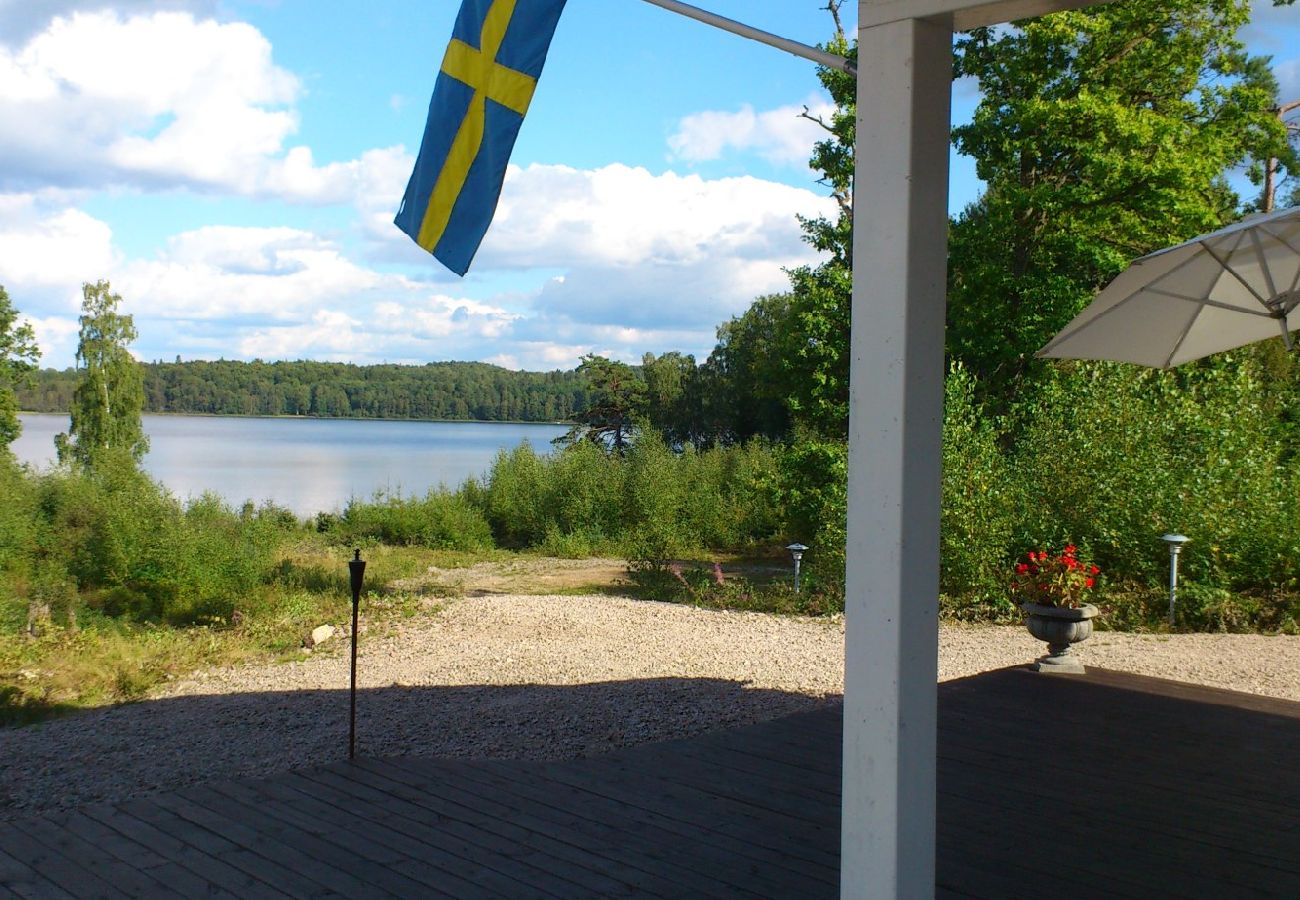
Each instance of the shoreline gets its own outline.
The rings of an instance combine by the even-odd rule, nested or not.
[[[491,420],[471,419],[438,419],[353,416],[339,417],[292,415],[239,414],[144,410],[142,416],[264,420],[319,421],[327,422],[338,421],[379,422],[408,422],[434,424],[532,425],[555,427],[570,427],[576,423],[567,421],[498,419]],[[18,410],[19,416],[36,416],[69,417],[69,411],[48,411]]]

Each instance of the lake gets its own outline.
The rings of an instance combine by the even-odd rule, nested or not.
[[[370,498],[376,491],[399,492],[404,496],[421,495],[437,485],[457,486],[469,477],[485,474],[499,450],[513,448],[527,441],[540,453],[551,452],[550,440],[568,431],[566,425],[534,424],[144,415],[143,424],[152,444],[143,467],[182,500],[211,489],[236,506],[251,498],[254,502],[273,501],[303,516],[340,509],[353,497]],[[55,459],[53,436],[69,428],[66,414],[23,414],[23,433],[11,448],[21,462],[47,468]]]

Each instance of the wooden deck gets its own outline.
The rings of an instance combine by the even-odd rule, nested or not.
[[[553,762],[392,759],[342,763],[265,780],[213,784],[129,802],[34,817],[0,827],[0,893],[24,896],[441,896],[474,897],[759,896],[800,898],[838,896],[840,722],[838,707],[690,740],[647,745],[589,759]],[[1083,677],[1049,676],[1012,668],[940,686],[938,868],[939,896],[1300,897],[1300,704],[1096,670]]]

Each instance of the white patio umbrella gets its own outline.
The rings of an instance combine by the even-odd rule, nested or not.
[[[1137,260],[1094,298],[1093,302],[1036,354],[1043,357],[1124,361],[1163,369],[1280,334],[1290,348],[1290,331],[1300,327],[1300,261],[1300,207],[1255,216]]]

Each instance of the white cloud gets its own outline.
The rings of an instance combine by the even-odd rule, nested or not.
[[[703,111],[686,116],[679,123],[676,131],[667,139],[674,158],[690,162],[697,162],[720,159],[728,151],[752,152],[774,164],[801,167],[806,165],[816,141],[825,139],[826,133],[818,124],[801,115],[806,109],[809,115],[828,121],[835,107],[823,98],[812,97],[804,105],[793,105],[757,112],[748,103],[735,111]]]
[[[529,369],[571,368],[588,351],[635,361],[644,353],[677,349],[703,356],[712,347],[716,325],[746,308],[755,296],[787,286],[782,267],[810,262],[816,257],[801,240],[794,214],[832,213],[829,201],[814,193],[752,178],[710,180],[616,165],[585,171],[552,165],[511,169],[499,214],[470,279],[453,279],[387,221],[391,212],[369,198],[404,179],[409,162],[401,150],[376,150],[357,162],[356,182],[374,186],[358,193],[363,233],[385,247],[410,249],[427,281],[379,268],[334,240],[301,228],[212,225],[171,235],[152,256],[124,259],[107,224],[69,205],[67,196],[0,195],[0,284],[18,280],[45,299],[19,308],[44,322],[50,335],[74,329],[81,281],[107,277],[124,298],[123,311],[135,316],[140,337],[135,349],[143,359],[234,357],[350,359],[359,362],[421,362],[437,359],[491,359]],[[47,365],[70,365],[71,346],[49,338]]]
[[[217,0],[0,0],[0,45],[12,46],[24,43],[47,26],[55,17],[67,17],[77,12],[92,12],[110,9],[125,13],[183,10],[202,16],[211,16],[216,10]]]
[[[139,352],[144,359],[167,358],[179,350],[186,357],[223,355],[240,357],[423,361],[453,357],[478,358],[521,316],[497,304],[442,293],[402,275],[375,271],[352,260],[334,243],[312,233],[295,229],[210,226],[173,236],[156,259],[126,262],[114,277],[114,287],[124,295],[140,330]]]
[[[75,356],[79,332],[79,323],[75,317],[56,317],[37,318],[23,316],[23,320],[31,324],[35,333],[37,344],[41,352],[40,366],[64,368],[71,364]]]
[[[124,265],[118,278],[123,294],[135,298],[142,312],[196,320],[252,316],[272,320],[290,320],[323,304],[336,302],[370,290],[382,281],[384,277],[347,259],[335,245],[311,233],[289,228],[255,228],[211,226],[173,236],[162,254],[155,260],[136,260]]]
[[[66,206],[55,198],[46,198],[33,194],[0,194],[0,283],[6,287],[15,307],[39,325],[50,338],[58,332],[54,319],[61,316],[75,316],[80,304],[82,283],[105,277],[121,259],[114,249],[111,230],[107,224],[75,208]],[[38,334],[43,350],[56,353],[59,348],[47,344],[39,326]]]
[[[775,267],[811,258],[801,241],[795,215],[830,212],[829,200],[809,191],[750,177],[707,180],[694,175],[653,174],[644,169],[615,164],[592,170],[579,170],[563,166],[510,167],[496,216],[475,264],[476,268],[558,268],[593,267],[630,268],[651,265],[678,266],[729,258],[766,259]]]
[[[298,78],[273,62],[270,42],[250,24],[196,18],[189,12],[157,12],[130,15],[108,10],[57,16],[19,48],[0,47],[0,186],[23,190],[36,186],[174,188],[311,202],[338,202],[349,198],[365,178],[361,161],[316,165],[309,147],[287,145],[299,126],[295,103],[303,91]]]

